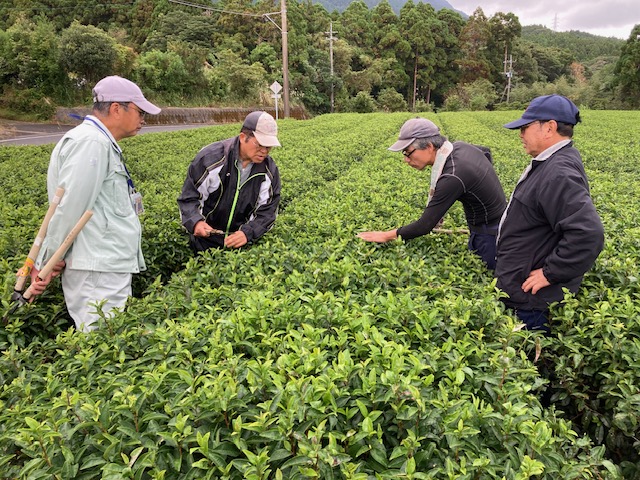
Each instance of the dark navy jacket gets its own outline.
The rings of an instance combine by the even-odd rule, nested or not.
[[[532,160],[532,169],[527,178],[516,186],[498,237],[496,270],[497,286],[510,296],[503,302],[514,309],[546,310],[549,303],[562,300],[564,287],[575,293],[580,286],[583,276],[592,266],[604,246],[604,232],[602,223],[590,196],[588,181],[579,152],[569,143],[543,161]],[[532,270],[543,268],[543,273],[551,285],[540,290],[534,295],[522,291],[522,285]]]

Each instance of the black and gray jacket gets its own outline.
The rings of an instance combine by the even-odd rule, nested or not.
[[[241,184],[237,160],[239,152],[239,136],[213,143],[201,149],[190,165],[178,202],[182,224],[191,235],[198,221],[204,220],[212,227],[228,234],[241,230],[246,236],[249,243],[255,241],[272,228],[277,217],[281,186],[279,171],[273,159],[268,155],[262,163],[253,164],[249,178]]]

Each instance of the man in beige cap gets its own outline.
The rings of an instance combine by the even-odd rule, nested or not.
[[[494,170],[490,153],[488,149],[462,142],[449,142],[434,123],[424,118],[414,118],[405,122],[401,128],[398,140],[388,149],[392,151],[401,151],[407,164],[420,171],[431,165],[431,179],[428,200],[421,218],[410,224],[387,231],[373,231],[360,233],[358,237],[366,241],[382,243],[401,237],[405,240],[428,234],[438,223],[451,206],[458,200],[463,204],[467,223],[470,233],[468,245],[469,249],[479,255],[490,269],[495,268],[495,241],[498,225],[506,204],[505,194]]]
[[[146,269],[141,249],[141,226],[138,216],[142,211],[142,199],[125,165],[119,140],[136,135],[145,123],[145,114],[158,114],[161,110],[146,99],[138,86],[129,80],[116,76],[110,76],[98,81],[93,90],[93,113],[85,117],[82,123],[66,133],[53,150],[48,170],[47,183],[48,195],[51,202],[58,187],[64,187],[64,194],[51,220],[33,272],[35,295],[43,292],[51,277],[37,281],[37,273],[58,248],[85,211],[92,210],[94,214],[78,235],[60,267],[64,269],[62,276],[62,286],[68,311],[79,331],[89,331],[97,328],[96,303],[104,301],[102,308],[107,313],[114,308],[123,307],[131,293],[132,274]]]
[[[190,245],[196,253],[214,247],[240,248],[255,241],[271,229],[276,220],[280,198],[281,183],[278,168],[269,153],[272,147],[280,146],[277,136],[277,124],[271,115],[263,111],[255,111],[247,115],[238,136],[213,143],[203,148],[191,163],[178,202],[182,224],[190,235]]]

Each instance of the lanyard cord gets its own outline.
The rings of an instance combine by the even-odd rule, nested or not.
[[[130,174],[126,165],[122,151],[119,146],[98,122],[88,116],[83,117],[79,115],[74,114],[70,114],[70,116],[77,119],[89,121],[95,125],[109,140],[112,145],[118,153],[123,166],[127,175],[127,182],[131,192],[136,192],[135,186]]]

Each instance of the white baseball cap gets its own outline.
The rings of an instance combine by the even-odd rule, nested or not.
[[[138,86],[129,80],[118,76],[108,76],[99,81],[93,89],[92,93],[94,102],[132,102],[142,110],[147,113],[155,115],[160,113],[161,109],[147,100]]]

